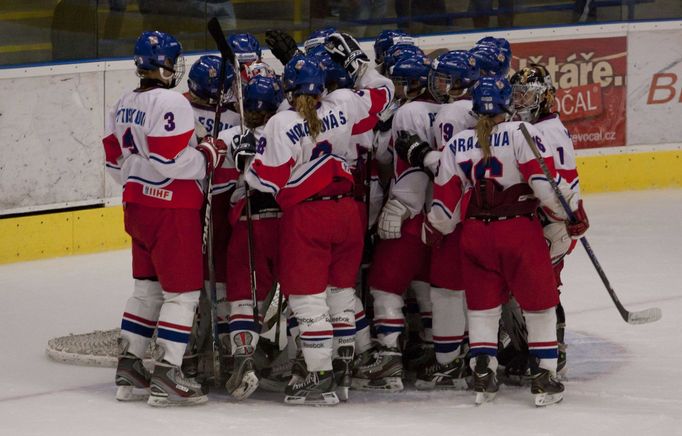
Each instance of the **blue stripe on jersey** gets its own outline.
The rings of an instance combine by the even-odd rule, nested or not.
[[[529,349],[529,354],[540,359],[558,359],[558,348],[550,348],[548,349]]]
[[[542,176],[534,176],[529,180],[534,181],[536,181],[535,180],[548,182],[548,179],[546,177]]]
[[[190,334],[188,333],[183,333],[171,330],[169,330],[159,327],[157,335],[158,338],[178,343],[184,343],[184,344],[188,343]]]
[[[432,208],[438,207],[439,208],[445,213],[448,219],[452,219],[452,215],[447,209],[442,202],[438,201],[439,200],[434,200],[432,204]]]
[[[143,325],[124,319],[123,318],[121,325],[121,329],[129,332],[135,334],[148,338],[152,338],[155,328],[151,327],[147,327]]]
[[[296,179],[288,181],[285,186],[291,186],[295,185],[307,177],[308,174],[315,171],[317,167],[318,167],[329,159],[333,157],[343,160],[345,163],[345,159],[337,155],[333,154],[326,154],[321,158],[310,167],[300,176]]]
[[[120,170],[120,167],[118,166],[113,165],[108,163],[106,163],[105,166],[112,169],[119,170]]]
[[[571,189],[575,189],[576,185],[577,187],[579,183],[579,180],[577,179],[570,185]]]
[[[150,181],[137,176],[130,176],[129,175],[128,180],[134,180],[142,182],[148,184],[159,186],[163,185],[171,181],[171,179],[169,178],[162,180],[164,181],[158,182]]]
[[[279,189],[276,185],[269,183],[260,178],[256,172],[249,168],[249,172],[256,177],[260,184],[269,189],[273,191],[274,195],[278,193]]]
[[[153,160],[165,165],[173,164],[176,162],[175,159],[167,160],[161,158],[156,155],[150,155],[148,159]]]

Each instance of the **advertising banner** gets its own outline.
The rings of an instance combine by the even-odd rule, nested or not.
[[[577,149],[620,146],[626,145],[626,96],[627,38],[623,36],[612,37],[512,43],[512,69],[515,71],[532,63],[539,63],[547,68],[557,89],[556,96],[556,107],[571,135]]]
[[[682,30],[657,30],[655,31],[638,31],[629,33],[628,120],[628,145],[647,144],[679,143],[682,137],[682,61]]]

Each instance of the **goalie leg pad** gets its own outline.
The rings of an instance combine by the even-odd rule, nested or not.
[[[163,292],[164,302],[161,308],[157,330],[157,342],[164,351],[163,359],[174,366],[180,367],[182,363],[183,357],[188,343],[196,308],[198,303],[200,291],[196,291],[177,293]]]
[[[143,280],[135,279],[133,295],[127,301],[124,312],[121,325],[121,337],[125,339],[128,345],[127,352],[139,358],[143,358],[154,332],[163,302],[163,291],[158,281],[150,280]]]
[[[300,333],[300,343],[308,372],[332,371],[332,349],[333,329],[330,318],[326,291],[318,294],[306,295],[289,295],[289,304],[293,313],[297,320]]]

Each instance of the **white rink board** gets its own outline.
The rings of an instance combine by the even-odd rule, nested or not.
[[[0,103],[0,128],[3,143],[0,149],[0,185],[3,189],[0,199],[0,215],[56,208],[78,204],[102,204],[120,196],[120,189],[103,171],[103,153],[101,143],[105,115],[124,92],[137,86],[132,59],[16,68],[0,69],[0,91],[3,97]],[[647,144],[652,145],[678,142],[682,132],[682,104],[677,103],[682,87],[678,82],[676,99],[665,105],[645,105],[647,90],[642,91],[652,73],[665,67],[681,57],[682,21],[664,23],[614,24],[491,32],[494,36],[507,38],[513,42],[602,37],[627,34],[632,40],[628,55],[628,145]],[[438,48],[462,49],[471,47],[484,33],[438,35],[417,38],[418,43],[427,53]],[[263,51],[264,60],[280,72],[283,68],[267,49]],[[373,59],[372,41],[362,41],[362,48]],[[200,54],[196,54],[186,58],[187,71]],[[186,75],[177,90],[183,92],[187,90]],[[679,64],[671,69],[682,79],[682,68]],[[667,38],[661,44],[659,34]]]

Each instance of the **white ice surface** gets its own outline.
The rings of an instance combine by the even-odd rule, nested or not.
[[[585,200],[592,227],[587,235],[609,279],[627,309],[640,309],[656,306],[663,309],[663,318],[655,324],[632,326],[622,321],[581,246],[567,260],[562,298],[567,314],[569,371],[564,402],[540,410],[534,407],[527,388],[503,386],[495,402],[475,408],[471,392],[446,392],[424,393],[411,390],[397,394],[351,393],[351,402],[330,408],[285,407],[279,395],[262,393],[240,404],[225,396],[211,394],[209,404],[194,408],[157,410],[140,403],[117,403],[114,398],[113,369],[77,367],[53,362],[43,352],[49,338],[116,327],[124,304],[132,289],[129,252],[121,251],[0,266],[0,345],[0,435],[340,435],[392,436],[397,435],[572,435],[682,435],[682,349],[679,314],[682,310],[682,190],[592,195]]]

